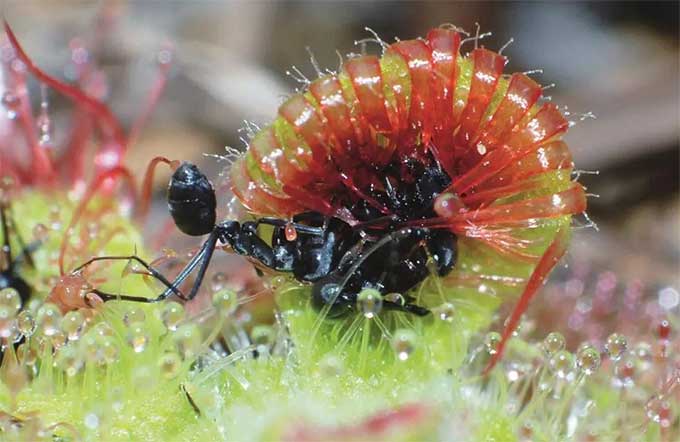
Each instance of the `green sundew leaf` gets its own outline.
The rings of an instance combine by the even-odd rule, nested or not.
[[[277,117],[274,121],[273,126],[275,135],[278,142],[281,146],[287,159],[291,162],[299,164],[303,169],[307,169],[309,166],[304,158],[311,157],[311,150],[301,137],[298,136],[293,126],[281,117]],[[294,146],[289,145],[284,142],[286,140],[297,140],[297,144]],[[298,149],[302,150],[303,156],[298,151]]]
[[[404,111],[408,113],[399,117],[406,120],[410,109],[411,95],[411,83],[408,65],[404,59],[395,52],[387,51],[380,60],[380,64],[383,82],[383,93],[388,107],[392,109],[392,112],[397,113],[397,100],[395,94],[395,89],[400,90],[402,96],[406,97],[405,107]]]

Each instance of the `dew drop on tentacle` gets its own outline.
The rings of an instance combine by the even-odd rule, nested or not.
[[[627,349],[627,341],[626,337],[622,335],[617,333],[613,333],[608,337],[605,345],[605,349],[608,355],[612,361],[617,362],[620,360]]]
[[[219,292],[220,290],[224,289],[228,281],[227,275],[223,272],[215,272],[211,278],[211,289],[213,293]]]
[[[573,370],[574,366],[574,359],[573,355],[569,352],[565,350],[560,350],[551,357],[549,361],[549,367],[552,373],[556,375],[559,379],[566,379]]]
[[[22,306],[21,298],[18,291],[11,287],[0,290],[0,307],[7,307],[9,310],[15,312],[11,315],[18,313]]]
[[[600,354],[595,348],[589,346],[581,349],[577,352],[576,361],[577,367],[582,374],[587,376],[591,376],[596,372],[599,367],[601,363],[601,359]]]
[[[490,332],[485,336],[484,343],[484,347],[488,355],[495,355],[498,351],[498,347],[502,339],[500,333],[496,332]]]
[[[180,356],[175,352],[165,352],[158,360],[158,367],[162,376],[166,379],[171,379],[177,376],[182,365],[182,361]]]
[[[216,292],[215,292],[212,298],[212,302],[219,315],[226,317],[232,316],[238,307],[238,296],[236,292],[232,289],[224,288]]]
[[[32,336],[36,328],[36,324],[32,314],[29,310],[24,310],[18,314],[17,319],[17,329],[24,337],[28,337]]]
[[[415,350],[417,345],[417,335],[412,329],[397,329],[394,333],[391,339],[391,345],[397,357],[400,361],[406,361],[412,354]]]
[[[47,303],[40,307],[37,313],[37,322],[39,330],[46,336],[54,336],[60,329],[60,324],[62,317],[60,309],[55,304]]]
[[[43,224],[41,223],[37,223],[33,228],[32,235],[33,233],[33,239],[36,241],[40,242],[44,242],[48,239],[49,235],[49,228]]]
[[[129,327],[137,323],[142,323],[146,320],[146,315],[142,309],[137,307],[133,307],[126,311],[123,318],[125,324]]]
[[[61,323],[61,328],[63,332],[68,336],[69,341],[75,341],[79,339],[85,325],[85,318],[83,314],[79,311],[70,311],[63,316]]]
[[[19,111],[20,105],[20,101],[18,96],[12,90],[6,90],[3,94],[1,99],[2,105],[5,109],[7,119],[14,120],[17,116]]]
[[[564,349],[565,345],[565,340],[563,336],[558,332],[550,332],[546,337],[543,342],[543,348],[547,355],[551,356],[560,351]]]
[[[127,338],[127,342],[131,346],[135,353],[139,353],[143,352],[146,348],[149,342],[150,338],[149,334],[142,323],[135,323],[128,327]]]
[[[451,303],[446,302],[433,310],[437,318],[441,320],[449,323],[453,322],[455,318],[456,310],[455,306]]]
[[[379,291],[371,288],[365,288],[357,295],[357,309],[368,319],[375,317],[382,309],[382,297]]]
[[[186,359],[190,359],[196,356],[202,344],[202,335],[198,326],[193,323],[188,323],[179,327],[174,333],[173,337],[179,353]]]
[[[161,309],[161,319],[165,327],[170,331],[175,331],[179,325],[185,317],[185,311],[184,307],[180,304],[174,301],[165,302]]]
[[[274,329],[268,325],[256,325],[252,330],[250,334],[252,343],[260,356],[265,356],[269,354],[275,343],[276,337]]]

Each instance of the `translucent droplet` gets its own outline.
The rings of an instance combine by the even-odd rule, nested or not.
[[[105,322],[98,322],[92,329],[95,334],[101,336],[110,336],[110,337],[114,336],[114,332],[110,325]]]
[[[163,323],[168,330],[173,331],[177,330],[179,323],[184,319],[185,315],[185,311],[183,306],[176,302],[171,301],[165,303],[162,308],[161,317]]]
[[[7,118],[12,119],[16,118],[20,105],[20,101],[16,94],[10,91],[5,91],[2,96],[2,104],[6,111]]]
[[[543,346],[546,353],[551,356],[564,349],[565,347],[565,339],[560,333],[556,332],[552,332],[547,335],[543,342]]]
[[[47,113],[41,113],[36,119],[36,124],[38,131],[38,139],[41,146],[50,145],[52,141],[53,135],[53,125],[51,119]]]
[[[435,309],[435,314],[440,320],[445,321],[450,323],[454,321],[456,311],[455,306],[451,303],[444,303]]]
[[[164,378],[169,379],[173,378],[177,375],[182,364],[182,360],[178,354],[174,352],[169,352],[164,354],[159,358],[158,363],[159,369],[161,373]]]
[[[99,427],[100,421],[99,417],[94,413],[89,413],[85,415],[84,419],[84,423],[85,427],[91,430],[95,430]]]
[[[636,365],[634,357],[626,357],[621,360],[615,365],[614,372],[614,385],[617,387],[628,388],[632,388],[635,383],[634,376],[635,378],[635,371]]]
[[[377,315],[382,310],[382,297],[379,291],[371,288],[365,288],[357,295],[357,308],[366,318],[370,319]]]
[[[645,406],[645,411],[648,418],[654,422],[658,423],[665,427],[670,426],[670,403],[663,395],[655,395],[648,400]]]
[[[19,332],[26,337],[32,336],[35,331],[36,325],[32,315],[29,310],[24,310],[18,314],[17,319],[17,327]]]
[[[16,326],[16,320],[12,317],[8,315],[10,308],[8,307],[2,307],[0,310],[0,337],[6,340],[10,340],[17,331]],[[5,316],[1,315],[5,313]]]
[[[146,348],[150,339],[148,334],[142,325],[138,323],[131,325],[128,332],[127,339],[129,344],[137,354],[143,352]]]
[[[625,336],[617,333],[613,333],[608,337],[605,345],[605,349],[610,358],[614,361],[619,361],[625,352],[627,348],[627,341]]]
[[[269,353],[272,346],[275,340],[275,334],[274,330],[271,326],[265,325],[258,325],[252,328],[251,335],[251,339],[257,350],[261,355],[265,355]]]
[[[417,336],[413,330],[409,329],[399,329],[394,332],[391,342],[392,347],[396,354],[399,360],[404,361],[408,359],[416,348]]]
[[[394,292],[390,293],[389,293],[384,296],[384,301],[390,302],[397,305],[404,306],[406,302],[406,301],[403,295],[399,293]]]
[[[81,356],[75,347],[70,345],[59,348],[56,357],[56,362],[58,367],[62,370],[70,377],[75,376],[81,368],[83,364],[83,361]]]
[[[201,347],[202,341],[202,337],[201,332],[197,325],[192,323],[185,324],[178,328],[174,334],[174,338],[178,348],[179,353],[186,359],[192,358],[196,356]]]
[[[50,337],[50,338],[52,346],[55,350],[60,348],[67,344],[67,335],[60,330],[56,332]]]
[[[216,272],[211,279],[211,286],[212,292],[217,292],[225,288],[228,279],[226,274],[222,272]]]
[[[113,337],[107,336],[99,336],[98,341],[99,345],[104,362],[109,365],[114,363],[118,360],[120,349],[117,342]],[[133,346],[136,352],[140,352],[144,349],[142,347],[139,351]],[[142,345],[138,341],[137,345]],[[142,343],[145,347],[146,342]]]
[[[140,308],[131,308],[126,312],[124,316],[124,320],[125,324],[129,327],[135,324],[144,322],[146,318],[145,312]]]
[[[0,306],[5,306],[11,309],[16,313],[21,309],[22,303],[21,298],[17,290],[10,287],[0,290]]]
[[[595,373],[599,367],[601,362],[601,358],[599,352],[595,348],[591,347],[587,347],[578,351],[577,356],[577,366],[580,372],[585,375],[589,376]]]
[[[638,370],[643,372],[649,370],[653,365],[653,352],[652,347],[649,343],[645,342],[639,342],[634,349],[634,353],[637,358],[637,366]]]
[[[465,205],[464,204],[459,196],[451,193],[443,193],[435,198],[434,209],[437,214],[442,217],[451,217],[456,215],[465,209]]]
[[[498,347],[502,339],[501,335],[497,332],[489,332],[485,337],[484,341],[484,345],[485,349],[489,355],[494,355],[498,352]]]
[[[669,339],[669,338],[671,331],[671,327],[670,322],[666,319],[662,319],[664,320],[661,320],[658,326],[658,333],[659,339],[665,340]]]
[[[276,291],[283,287],[286,282],[287,282],[287,278],[285,276],[281,275],[277,275],[277,276],[272,277],[269,282],[269,287],[274,291]]]
[[[24,364],[28,366],[32,366],[36,364],[37,360],[37,351],[26,343],[23,343],[18,347],[17,352],[18,360]]]
[[[79,339],[85,325],[85,318],[81,312],[77,311],[70,311],[62,318],[61,325],[62,330],[67,336],[70,341],[75,341]]]
[[[46,303],[38,309],[37,316],[37,322],[39,330],[46,336],[51,336],[57,333],[60,329],[60,325],[62,317],[60,309],[55,305],[50,303]]]
[[[238,296],[236,292],[231,289],[225,288],[214,293],[212,300],[213,305],[219,314],[225,317],[229,317],[237,310],[238,306]]]
[[[297,238],[297,232],[293,224],[294,223],[288,223],[285,225],[284,232],[287,241],[291,242],[296,240]]]
[[[154,368],[144,365],[136,366],[132,374],[132,383],[133,387],[137,390],[151,390],[156,384],[158,379],[157,372]]]
[[[34,240],[40,242],[44,242],[48,239],[49,235],[49,231],[48,227],[41,223],[39,223],[34,226],[33,231],[33,236]]]
[[[102,352],[101,353],[97,335],[92,333],[88,333],[80,339],[80,346],[82,355],[86,363],[91,364],[100,365],[104,363]]]
[[[574,365],[574,359],[573,355],[569,352],[565,350],[561,350],[552,356],[549,362],[549,366],[552,372],[558,377],[562,379],[565,379],[573,369]]]
[[[319,370],[322,375],[328,377],[336,377],[342,375],[344,371],[344,364],[342,359],[335,354],[331,353],[325,355],[319,362]]]

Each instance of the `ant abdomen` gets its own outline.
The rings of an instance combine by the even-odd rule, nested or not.
[[[184,162],[173,174],[168,187],[168,205],[170,213],[176,225],[183,233],[193,236],[200,236],[212,232],[215,226],[216,218],[216,199],[213,187],[208,179],[194,164]]]

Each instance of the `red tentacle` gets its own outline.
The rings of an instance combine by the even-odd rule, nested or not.
[[[568,242],[569,233],[568,228],[564,227],[559,230],[554,239],[538,263],[532,274],[503,331],[500,343],[496,349],[496,353],[492,357],[483,371],[484,375],[488,374],[502,357],[506,346],[507,342],[518,325],[522,315],[527,309],[530,302],[536,294],[547,276],[553,268],[565,253]]]

